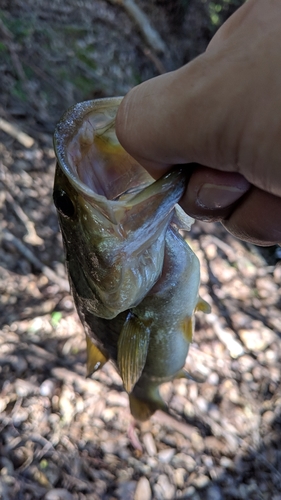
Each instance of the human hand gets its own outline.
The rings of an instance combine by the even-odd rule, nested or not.
[[[122,102],[117,115],[116,130],[120,143],[133,156],[157,179],[175,164],[185,164],[190,173],[190,178],[181,204],[188,214],[198,219],[210,221],[220,220],[231,233],[240,238],[261,245],[268,245],[281,242],[281,14],[281,2],[277,0],[250,0],[238,9],[218,31],[203,54],[179,70],[156,77],[132,89]],[[195,169],[193,163],[199,164]]]

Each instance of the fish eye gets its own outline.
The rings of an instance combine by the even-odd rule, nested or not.
[[[69,197],[66,192],[60,189],[61,190],[55,190],[53,194],[53,197],[54,203],[57,209],[62,216],[70,218],[74,216],[75,212],[75,208],[74,205]]]

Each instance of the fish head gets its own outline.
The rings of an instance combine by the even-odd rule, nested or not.
[[[83,102],[74,106],[63,116],[55,131],[54,143],[57,162],[53,198],[57,209],[62,232],[70,281],[76,303],[101,318],[112,319],[122,312],[137,305],[154,285],[161,273],[164,256],[166,229],[172,217],[174,206],[181,197],[185,188],[185,176],[182,169],[176,169],[155,182],[144,168],[125,151],[119,143],[115,133],[115,116],[122,97]]]

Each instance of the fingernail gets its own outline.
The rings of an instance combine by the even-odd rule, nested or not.
[[[217,185],[211,184],[206,183],[199,189],[196,202],[202,208],[212,210],[221,209],[225,208],[229,206],[239,199],[248,189],[248,187],[243,189],[232,186]]]

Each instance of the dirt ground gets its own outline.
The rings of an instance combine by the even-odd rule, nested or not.
[[[0,108],[0,292],[0,498],[4,500],[151,500],[189,499],[194,500],[281,500],[281,392],[280,388],[281,284],[280,251],[274,247],[265,251],[240,242],[226,233],[220,225],[196,223],[187,239],[200,259],[202,272],[201,295],[212,305],[212,313],[207,316],[198,312],[195,337],[187,361],[187,368],[204,379],[204,383],[180,380],[164,385],[162,393],[170,408],[170,415],[158,412],[146,423],[133,425],[128,406],[128,399],[116,370],[109,363],[91,379],[85,378],[86,345],[84,335],[72,302],[65,273],[63,250],[52,195],[55,160],[52,145],[52,135],[56,122],[68,106],[82,100],[122,94],[141,81],[178,67],[202,52],[218,27],[242,2],[233,0],[214,2],[206,0],[135,0],[147,17],[159,38],[148,40],[122,0],[53,0],[0,0],[0,57],[1,79]]]

